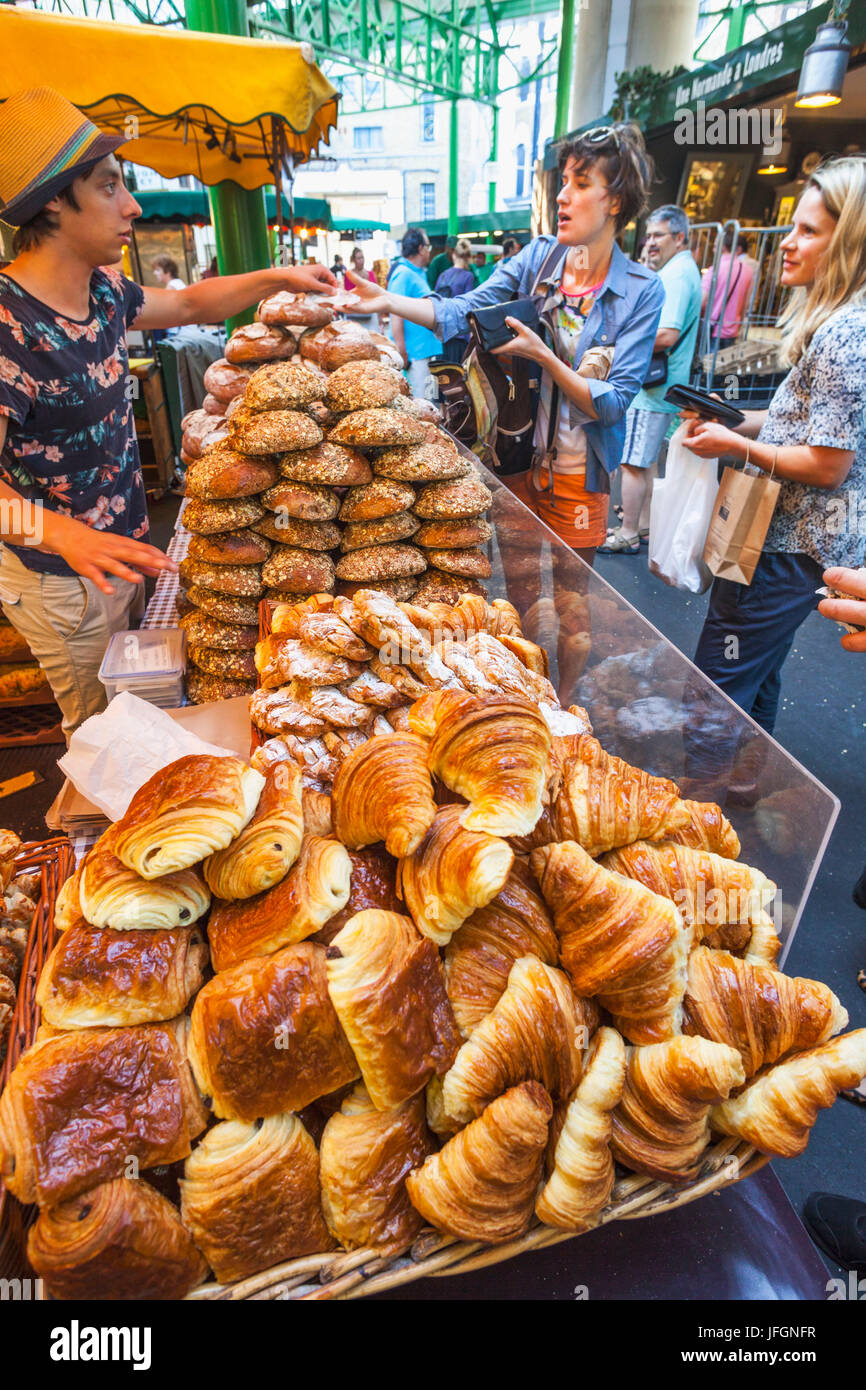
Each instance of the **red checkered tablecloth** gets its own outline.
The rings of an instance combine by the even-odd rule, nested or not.
[[[147,606],[142,624],[142,628],[164,628],[177,626],[178,618],[176,603],[179,585],[179,577],[176,572],[164,571],[157,581],[154,593]],[[167,549],[167,555],[179,564],[187,555],[191,534],[179,523]]]

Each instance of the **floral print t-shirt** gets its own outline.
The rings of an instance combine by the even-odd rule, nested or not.
[[[0,478],[22,495],[94,528],[144,540],[149,529],[134,423],[126,341],[127,330],[138,315],[144,302],[143,289],[114,270],[100,268],[91,278],[89,316],[83,321],[66,318],[32,296],[8,276],[0,273],[0,414],[8,418],[6,443],[0,461]],[[28,547],[9,547],[30,570],[69,577],[73,572],[60,557]]]
[[[765,541],[765,551],[807,554],[824,567],[836,566],[859,567],[866,561],[866,306],[839,309],[817,329],[808,347],[776,391],[759,435],[760,441],[779,446],[807,445],[853,451],[854,459],[847,477],[837,489],[826,489],[782,479],[776,508]]]

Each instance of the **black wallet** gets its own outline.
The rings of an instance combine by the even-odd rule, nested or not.
[[[508,316],[519,320],[536,333],[540,333],[541,325],[535,302],[532,298],[520,298],[477,309],[467,314],[467,319],[473,328],[482,348],[487,351],[507,343],[514,338],[515,332],[504,322]]]

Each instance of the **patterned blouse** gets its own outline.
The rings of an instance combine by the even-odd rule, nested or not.
[[[100,268],[91,278],[89,315],[84,321],[69,319],[37,300],[8,276],[0,274],[0,415],[7,417],[7,438],[0,462],[0,479],[24,496],[96,529],[145,540],[149,527],[136,438],[126,342],[127,330],[140,312],[144,298],[141,288],[114,270]],[[9,547],[29,569],[68,577],[73,572],[59,556],[28,547]]]
[[[780,446],[808,445],[854,451],[854,460],[846,480],[836,489],[819,488],[783,479],[774,515],[765,542],[765,550],[809,555],[823,566],[861,567],[866,561],[866,306],[840,308],[816,332],[808,348],[779,387],[770,404],[767,419],[758,436],[761,441]]]

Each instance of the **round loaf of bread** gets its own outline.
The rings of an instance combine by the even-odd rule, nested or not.
[[[299,350],[302,356],[314,362],[326,371],[331,372],[351,361],[369,360],[378,362],[380,358],[378,349],[368,332],[359,325],[341,319],[325,328],[304,334],[299,343]]]
[[[324,431],[328,431],[336,425],[341,417],[338,413],[332,410],[321,401],[316,401],[306,405],[305,410],[319,427]]]
[[[232,445],[241,451],[255,455],[290,452],[306,449],[320,443],[324,433],[306,412],[282,410],[256,413],[248,417],[237,412],[231,421]]]
[[[354,486],[371,482],[373,475],[369,463],[363,455],[352,449],[325,441],[307,450],[284,455],[280,460],[279,469],[283,477],[300,482],[339,486]]]
[[[301,409],[314,402],[322,400],[328,383],[325,374],[312,364],[295,357],[290,361],[271,362],[253,373],[244,395],[244,405],[253,412],[293,409]]]
[[[370,547],[353,551],[343,556],[337,563],[336,572],[338,578],[351,581],[382,580],[421,574],[428,567],[424,552],[411,545],[391,544]]]
[[[186,674],[186,694],[190,703],[199,704],[210,703],[235,697],[252,695],[256,687],[255,680],[233,679],[203,672],[191,667]]]
[[[186,632],[189,645],[228,651],[249,651],[255,648],[258,637],[258,625],[242,625],[225,623],[214,617],[195,611],[180,619],[179,626]]]
[[[185,481],[186,494],[189,498],[210,501],[255,496],[273,486],[279,476],[276,464],[268,459],[251,457],[223,445],[207,451],[188,468]]]
[[[237,530],[248,527],[265,515],[265,510],[255,498],[236,498],[210,501],[193,499],[188,502],[183,511],[182,521],[187,530],[202,535]]]
[[[336,590],[338,594],[351,598],[364,589],[368,589],[386,594],[396,602],[408,602],[413,599],[419,585],[419,580],[414,575],[385,580],[360,582],[344,581],[338,581]]]
[[[199,670],[215,676],[234,680],[255,681],[256,675],[254,651],[228,651],[191,643],[188,647],[189,659]]]
[[[427,399],[400,394],[390,403],[392,408],[401,410],[411,415],[416,419],[423,422],[437,424],[442,420],[441,412],[435,402]]]
[[[269,541],[250,529],[192,536],[187,553],[191,558],[213,564],[231,564],[236,565],[261,564],[268,558],[271,548]]]
[[[436,521],[429,521],[422,524],[415,537],[415,543],[426,548],[450,549],[471,547],[483,545],[492,538],[493,527],[482,515],[463,519]]]
[[[374,479],[371,483],[351,488],[344,499],[339,514],[339,519],[344,522],[375,520],[395,514],[413,507],[415,500],[415,491],[409,484],[385,479]]]
[[[210,364],[204,374],[203,381],[206,391],[218,400],[226,404],[243,394],[251,375],[250,371],[232,364],[225,357]]]
[[[233,364],[259,363],[285,359],[294,355],[296,350],[296,338],[284,328],[268,326],[260,321],[238,327],[227,342],[225,352],[227,361]]]
[[[340,545],[344,552],[400,541],[413,537],[419,528],[419,523],[410,511],[403,511],[381,519],[347,524],[343,529]]]
[[[272,605],[286,602],[290,600],[293,604],[314,597],[314,594],[310,594],[293,591],[289,592],[271,588],[267,588],[262,596]]]
[[[302,483],[284,478],[262,495],[261,501],[269,510],[281,512],[288,516],[310,521],[331,521],[337,516],[340,505],[340,498],[332,488],[325,485]]]
[[[225,413],[225,406],[226,404],[210,393],[205,395],[201,408],[205,413],[219,417],[223,417]]]
[[[201,408],[186,415],[183,427],[182,443],[184,451],[192,458],[200,457],[209,446],[217,444],[228,436],[228,426],[224,417],[210,414]]]
[[[413,509],[418,517],[425,519],[442,519],[472,517],[487,510],[492,502],[492,495],[487,487],[473,476],[450,481],[430,483],[419,490]]]
[[[384,450],[373,462],[374,473],[378,476],[417,483],[445,480],[465,476],[468,471],[468,465],[456,452],[432,443],[423,443],[415,446],[405,446]]]
[[[255,529],[268,539],[278,544],[316,551],[327,551],[335,549],[340,543],[340,528],[335,522],[305,521],[291,516],[283,510],[277,510],[274,514],[265,516],[256,524]]]
[[[336,411],[354,411],[385,406],[400,393],[402,377],[396,370],[377,361],[352,361],[335,370],[328,379],[325,403]]]
[[[421,442],[424,437],[424,425],[404,412],[384,407],[370,409],[362,409],[345,416],[328,434],[329,442],[365,447],[382,446],[382,447]]]
[[[277,545],[262,570],[262,578],[267,586],[282,593],[305,594],[332,591],[335,583],[335,570],[333,561],[327,553],[283,545]]]
[[[261,323],[268,325],[295,325],[308,327],[328,325],[334,319],[334,310],[322,300],[320,296],[280,291],[260,301],[255,315]]]
[[[463,594],[474,594],[486,598],[487,592],[483,585],[476,580],[448,575],[438,570],[428,570],[421,581],[412,600],[421,608],[437,601],[454,606]]]
[[[243,392],[233,397],[231,401],[226,404],[225,409],[225,417],[228,422],[238,411],[244,409],[243,398]]]
[[[198,586],[220,593],[246,598],[258,599],[264,590],[260,566],[214,565],[187,557],[179,564],[179,574],[187,589]]]
[[[188,469],[193,463],[197,462],[199,456],[195,456],[188,453],[182,443],[179,453],[180,460],[183,466]]]
[[[183,617],[187,614],[196,611],[196,606],[189,598],[187,592],[183,588],[179,587],[175,597],[175,609],[179,618]]]
[[[194,585],[186,591],[186,598],[195,608],[224,622],[247,626],[258,623],[258,606],[254,600],[245,600],[241,598],[215,592],[198,585]]]
[[[480,550],[472,548],[462,549],[437,548],[427,550],[427,557],[431,566],[448,574],[479,579],[489,578],[492,572],[490,561]]]

